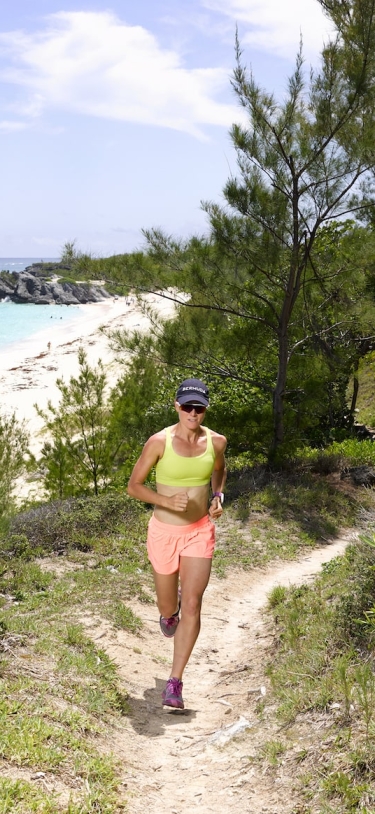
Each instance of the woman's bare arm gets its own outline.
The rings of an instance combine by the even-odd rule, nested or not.
[[[174,511],[181,512],[185,512],[188,502],[188,492],[178,492],[171,496],[160,494],[144,484],[150,472],[164,452],[165,438],[162,433],[158,433],[148,439],[137,462],[134,467],[128,485],[127,490],[129,495],[141,501]]]
[[[215,452],[215,460],[214,467],[211,478],[211,484],[212,492],[223,492],[226,481],[227,472],[224,454],[227,445],[227,441],[225,437],[216,433],[212,440]],[[215,497],[210,503],[209,512],[210,516],[214,519],[218,518],[222,513],[222,505],[219,497]]]

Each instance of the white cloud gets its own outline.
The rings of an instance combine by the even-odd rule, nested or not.
[[[300,34],[302,34],[304,54],[309,61],[316,63],[324,42],[328,41],[329,35],[333,29],[330,23],[324,15],[317,0],[201,0],[203,6],[212,11],[220,12],[238,22],[240,26],[240,39],[242,44],[250,44],[262,50],[294,61],[295,56],[299,46]],[[245,23],[245,34],[241,24]]]
[[[183,65],[177,51],[162,49],[156,38],[143,27],[124,24],[114,14],[107,12],[62,12],[46,17],[46,29],[31,34],[17,31],[0,34],[0,49],[13,61],[0,74],[1,80],[22,86],[27,92],[24,102],[20,102],[18,108],[26,116],[32,118],[51,108],[104,118],[155,125],[185,131],[203,139],[202,125],[229,126],[239,115],[237,106],[216,101],[220,94],[230,86],[227,72],[220,68],[189,69]]]
[[[0,120],[0,132],[8,133],[9,132],[14,132],[22,130],[26,128],[25,122],[8,120]]]

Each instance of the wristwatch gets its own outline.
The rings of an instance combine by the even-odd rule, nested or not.
[[[224,501],[224,493],[218,491],[213,493],[211,500],[215,497],[217,497],[221,500],[220,501],[222,505]]]

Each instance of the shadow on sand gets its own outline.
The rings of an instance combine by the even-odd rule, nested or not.
[[[196,711],[192,709],[176,710],[167,707],[163,707],[161,698],[163,690],[165,686],[165,681],[154,677],[155,687],[145,689],[142,699],[136,698],[130,696],[127,700],[130,709],[129,716],[131,724],[136,731],[144,736],[157,737],[164,733],[166,727],[172,726],[178,723],[183,719],[186,724],[190,724],[196,717]]]

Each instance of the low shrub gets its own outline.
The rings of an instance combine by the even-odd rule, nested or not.
[[[9,552],[14,540],[14,554],[21,543],[20,540],[24,538],[35,552],[61,552],[72,547],[81,550],[91,550],[91,539],[96,537],[105,538],[125,528],[132,532],[137,530],[137,519],[144,515],[144,508],[122,493],[109,491],[95,497],[79,498],[72,498],[39,505],[20,513],[12,519],[10,526],[10,535],[7,542]]]
[[[369,439],[363,440],[355,438],[348,438],[340,442],[334,442],[325,448],[313,448],[305,447],[299,450],[296,456],[296,460],[299,465],[304,462],[313,471],[323,475],[339,470],[345,467],[364,465],[375,465],[375,443]]]
[[[342,645],[352,643],[356,648],[369,650],[374,648],[375,642],[375,626],[371,624],[371,612],[374,607],[375,595],[375,548],[367,543],[365,537],[361,543],[349,547],[346,552],[346,559],[350,576],[346,589],[341,596],[336,609],[335,638]]]

